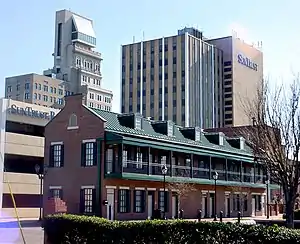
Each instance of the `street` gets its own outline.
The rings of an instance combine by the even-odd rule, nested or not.
[[[15,220],[10,222],[6,221],[0,223],[0,244],[24,244],[20,231],[18,224]],[[21,225],[22,225],[24,235],[26,243],[27,244],[42,244],[43,242],[43,229],[38,225],[40,224],[36,221],[22,221]]]

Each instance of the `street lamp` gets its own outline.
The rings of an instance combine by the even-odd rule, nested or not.
[[[217,194],[216,190],[217,186],[216,188],[217,184],[216,185],[218,177],[218,173],[216,170],[213,176],[213,177],[215,184],[215,192],[214,207],[214,221],[217,221]]]
[[[266,180],[266,188],[267,194],[266,192],[267,196],[266,194],[267,198],[267,219],[269,219],[269,187],[270,181],[268,180],[270,179]]]
[[[166,165],[164,163],[161,167],[161,169],[164,179],[164,207],[163,218],[166,219],[165,213],[166,205],[165,207],[166,203],[166,198],[165,200],[166,196],[166,178],[167,170],[168,170]]]
[[[43,200],[43,181],[45,176],[47,172],[47,169],[45,165],[44,166],[43,170],[39,164],[36,164],[35,167],[35,171],[40,181],[40,203],[39,218],[40,222],[42,220],[42,216]]]

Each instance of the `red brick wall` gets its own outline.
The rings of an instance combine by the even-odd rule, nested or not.
[[[98,178],[97,166],[89,167],[81,167],[81,145],[83,140],[88,139],[93,139],[102,138],[104,135],[104,121],[82,105],[82,95],[75,95],[66,98],[66,105],[61,111],[45,128],[45,164],[49,165],[49,153],[51,142],[64,142],[64,168],[49,168],[44,183],[44,202],[48,200],[49,186],[61,186],[63,191],[63,199],[66,203],[67,207],[69,213],[78,213],[79,209],[80,195],[80,189],[82,185],[94,185],[97,190]],[[74,130],[67,130],[69,118],[74,112],[77,116],[77,119],[79,128]],[[47,211],[45,211],[44,215],[48,215]],[[103,153],[99,155],[103,158]]]

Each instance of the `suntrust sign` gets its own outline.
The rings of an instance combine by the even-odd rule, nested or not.
[[[258,67],[258,65],[251,60],[251,59],[247,57],[242,54],[238,54],[237,58],[238,62],[239,63],[253,70],[257,71]]]
[[[31,107],[21,108],[23,107],[18,107],[17,105],[13,104],[8,109],[8,113],[13,114],[15,114],[23,116],[31,117],[41,119],[50,120],[55,116],[55,112],[52,111],[48,112],[41,111],[37,110],[35,110]]]

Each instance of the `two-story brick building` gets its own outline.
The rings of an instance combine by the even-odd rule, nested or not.
[[[79,94],[66,97],[66,105],[45,128],[45,164],[48,169],[44,184],[44,202],[50,197],[60,197],[67,203],[68,213],[95,214],[110,219],[143,219],[150,218],[156,208],[165,211],[168,218],[177,217],[178,207],[184,210],[184,218],[197,218],[197,211],[201,208],[203,217],[209,217],[214,216],[216,203],[216,212],[223,211],[225,216],[236,216],[238,211],[243,212],[243,216],[264,215],[266,211],[265,175],[260,164],[254,161],[250,149],[243,138],[228,138],[222,133],[204,133],[200,128],[183,128],[169,121],[152,121],[137,114],[121,114],[85,107],[82,103],[83,96]],[[183,198],[174,187],[179,184],[184,185],[186,194]],[[166,183],[162,174],[162,165],[166,165],[167,173],[165,177]],[[218,172],[218,178],[215,183],[213,176]],[[51,213],[45,208],[44,214]]]

